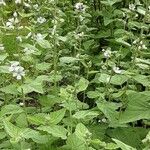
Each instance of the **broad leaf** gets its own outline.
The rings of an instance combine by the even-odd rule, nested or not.
[[[52,136],[60,138],[65,139],[67,138],[66,133],[67,135],[67,131],[64,127],[56,125],[52,125],[48,126],[41,126],[36,129],[40,130],[45,131],[50,134],[52,134]]]

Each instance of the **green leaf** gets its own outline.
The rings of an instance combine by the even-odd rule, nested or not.
[[[117,42],[124,45],[124,46],[131,47],[131,44],[130,44],[123,39],[122,38],[118,38],[114,40],[116,40],[116,42]]]
[[[33,115],[29,115],[27,116],[28,122],[32,123],[30,124],[39,125],[45,125],[46,124],[46,120],[45,115],[44,113],[40,113]]]
[[[119,125],[115,123],[119,122],[118,121],[119,114],[116,110],[122,105],[118,103],[109,102],[105,101],[103,102],[97,102],[97,105],[99,109],[103,112],[106,117],[107,118],[108,118],[111,123],[115,125],[115,124],[117,125]]]
[[[120,141],[116,139],[111,139],[123,150],[136,150],[136,149],[128,145],[127,145]]]
[[[26,13],[18,12],[19,14],[22,18],[26,18],[30,17],[34,15],[34,13]]]
[[[7,94],[17,95],[18,93],[17,89],[17,85],[15,84],[11,84],[7,86],[6,87],[0,88],[0,92],[1,91]]]
[[[66,111],[66,109],[60,109],[60,110],[53,112],[52,112],[47,116],[47,120],[48,119],[50,124],[57,124],[62,120],[65,115]]]
[[[0,73],[11,73],[9,71],[9,67],[7,66],[0,66]]]
[[[91,99],[100,97],[100,95],[99,91],[88,91],[87,94],[88,97],[91,98]]]
[[[65,64],[73,63],[77,62],[79,59],[72,57],[62,57],[58,60],[60,60],[60,63],[65,63],[63,64],[67,63]]]
[[[22,85],[18,88],[18,90],[21,94],[22,89],[24,94],[25,94],[33,92],[35,92],[43,94],[44,93],[42,81],[36,80],[37,79],[33,80],[32,80],[28,83],[26,83]]]
[[[103,73],[98,75],[101,75],[98,77],[98,81],[102,82],[103,83],[107,83],[109,78],[110,78],[110,75]]]
[[[14,138],[16,142],[20,140],[20,136],[19,138],[21,130],[21,129],[9,122],[10,121],[4,120],[3,123],[6,133],[13,138]]]
[[[50,134],[52,134],[52,136],[60,138],[65,139],[67,138],[66,133],[67,135],[67,131],[64,127],[56,125],[52,125],[48,126],[41,126],[36,129],[40,130],[45,131]]]
[[[77,125],[75,131],[75,133],[79,139],[85,142],[88,135],[92,135],[91,134],[84,124],[80,123],[78,124]]]
[[[121,85],[127,81],[128,79],[129,78],[124,75],[119,75],[115,74],[117,75],[112,76],[111,81],[110,80],[111,84],[117,85]]]
[[[2,62],[9,56],[6,52],[5,54],[1,54],[0,57],[0,61]]]
[[[137,12],[142,15],[145,15],[146,13],[146,9],[142,7],[137,7]]]
[[[150,129],[145,129],[141,127],[118,127],[120,128],[108,129],[107,132],[108,136],[110,136],[112,138],[119,140],[124,143],[130,146],[134,147],[138,149],[142,149],[143,145],[142,141],[140,140],[143,139],[145,137],[149,130]]]
[[[24,48],[30,48],[28,49],[34,50],[34,54],[36,55],[40,55],[41,54],[39,50],[33,45],[26,43],[20,44],[20,46]]]
[[[40,144],[44,144],[48,142],[48,139],[49,137],[45,135],[40,134],[39,132],[28,128],[24,129],[23,129],[21,133],[21,136],[26,139],[31,139],[35,142]]]
[[[39,97],[39,101],[42,106],[48,106],[52,107],[53,105],[57,103],[61,103],[62,101],[62,100],[59,96],[51,95],[53,94],[49,95],[43,95]]]
[[[45,49],[49,49],[53,47],[52,46],[48,40],[38,40],[37,42],[41,47]]]
[[[88,80],[82,77],[81,78],[77,84],[76,83],[77,93],[83,91],[85,91],[87,89],[89,82]]]
[[[128,95],[128,102],[126,110],[121,114],[120,119],[120,123],[126,123],[131,122],[142,119],[150,119],[150,94],[148,93],[140,92],[142,93],[140,93],[133,92]]]
[[[0,117],[6,115],[18,114],[24,112],[22,108],[16,105],[9,104],[11,105],[6,105],[2,107],[0,113]]]
[[[36,64],[36,69],[42,71],[46,71],[52,66],[50,65],[52,64],[48,63],[43,62],[43,63]]]
[[[70,135],[69,135],[67,139],[67,143],[66,141],[68,149],[71,150],[78,150],[76,149],[81,150],[85,150],[86,149],[85,142],[84,143],[81,139],[80,141],[80,137],[79,139],[75,133]]]
[[[6,134],[4,131],[0,131],[0,140],[4,139],[7,135]]]
[[[140,83],[144,86],[149,86],[150,84],[148,77],[144,75],[137,75],[132,78],[139,83]]]
[[[101,3],[107,5],[111,6],[118,2],[122,1],[120,0],[104,0],[106,1],[101,1]]]
[[[74,114],[73,117],[77,119],[82,119],[89,118],[87,119],[91,120],[99,115],[100,114],[96,111],[84,110],[83,111],[79,111]]]

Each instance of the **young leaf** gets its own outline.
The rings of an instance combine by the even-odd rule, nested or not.
[[[45,131],[50,134],[52,134],[52,136],[60,138],[65,139],[67,138],[66,133],[67,135],[67,131],[64,127],[56,125],[52,125],[48,126],[41,126],[36,129],[40,130]]]

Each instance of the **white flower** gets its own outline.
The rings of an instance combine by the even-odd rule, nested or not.
[[[44,39],[44,35],[43,35],[39,33],[37,33],[37,35],[35,37],[36,40],[39,41],[43,40]]]
[[[33,5],[33,8],[37,10],[39,6],[40,5],[37,4]]]
[[[30,4],[23,2],[25,3],[23,3],[25,7],[30,8],[31,7]]]
[[[10,29],[14,29],[14,26],[12,22],[6,22],[6,27],[8,27]]]
[[[14,12],[13,15],[15,18],[18,16],[17,12]]]
[[[105,51],[105,49],[101,50],[105,53],[103,54],[105,58],[110,58],[111,56],[111,48],[107,48]]]
[[[74,32],[75,39],[79,39],[83,37],[84,37],[84,32],[82,32],[78,33]]]
[[[24,103],[22,102],[19,103],[20,106],[24,106]]]
[[[20,80],[24,75],[25,77],[25,72],[23,67],[19,66],[17,66],[14,71],[13,73],[13,77],[16,77],[17,80]]]
[[[18,67],[20,63],[17,61],[13,62],[12,61],[10,68],[9,66],[9,71],[12,72],[14,72],[16,68],[17,67]]]
[[[0,44],[0,51],[3,51],[5,49],[3,44]]]
[[[75,9],[78,11],[85,11],[86,8],[84,4],[79,2],[80,3],[76,3],[75,5]]]
[[[31,54],[35,52],[34,50],[26,47],[27,48],[23,48],[25,49],[23,50],[26,55],[27,55]]]
[[[135,10],[135,4],[129,4],[129,9],[133,11]]]
[[[21,36],[17,36],[16,39],[17,41],[22,42],[22,40]]]
[[[103,117],[102,122],[106,123],[107,121],[105,117],[104,119]]]
[[[21,0],[15,0],[16,5],[17,4],[21,4]]]
[[[46,20],[44,17],[39,17],[38,19],[37,17],[37,22],[41,24],[47,21]]]
[[[118,74],[121,74],[122,70],[120,70],[120,68],[115,66],[114,68],[113,66],[113,71]]]
[[[13,62],[12,61],[10,68],[9,66],[9,70],[13,75],[14,78],[15,76],[17,80],[20,80],[24,75],[25,77],[25,72],[23,67],[21,67],[19,62],[17,61]]]
[[[4,0],[0,0],[0,5],[6,5],[5,1]]]
[[[134,39],[133,44],[136,44],[140,42],[140,39],[139,38],[135,40]]]
[[[14,29],[14,25],[18,23],[19,23],[19,22],[18,18],[11,18],[7,20],[9,21],[7,22],[6,23],[6,27],[8,27],[10,29]]]
[[[147,48],[143,43],[142,48],[142,49],[146,50]]]

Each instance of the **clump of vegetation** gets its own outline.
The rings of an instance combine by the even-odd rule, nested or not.
[[[149,42],[150,36],[150,0],[89,0],[85,1],[69,0],[0,0],[0,149],[25,150],[126,150],[150,150],[150,144],[150,50]]]

